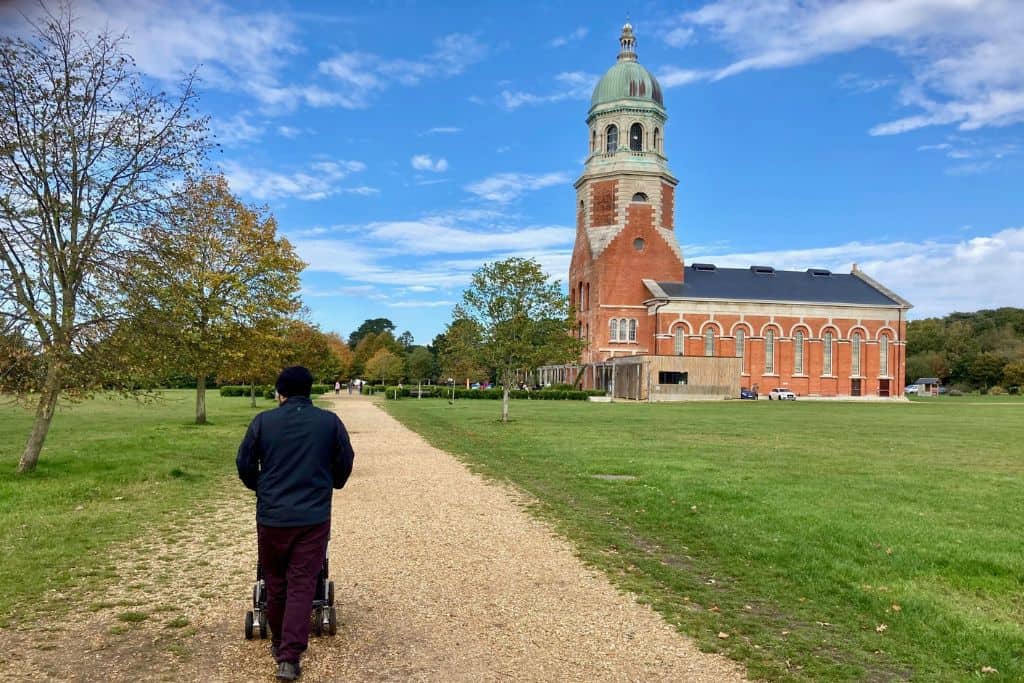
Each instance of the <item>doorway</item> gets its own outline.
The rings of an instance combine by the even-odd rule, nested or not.
[[[851,396],[858,396],[858,397],[862,395],[862,379],[857,378],[855,379],[851,379]]]

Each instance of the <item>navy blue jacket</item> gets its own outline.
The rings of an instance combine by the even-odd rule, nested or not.
[[[239,448],[236,461],[239,476],[243,483],[257,493],[257,523],[271,527],[294,527],[318,524],[330,520],[333,489],[341,489],[351,474],[354,456],[347,430],[336,414],[313,406],[310,398],[299,396],[290,398],[277,408],[260,413],[252,421]]]

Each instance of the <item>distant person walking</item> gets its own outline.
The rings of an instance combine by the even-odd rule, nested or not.
[[[348,394],[351,395],[353,392],[353,380],[349,380],[347,383]]]
[[[340,386],[340,381],[336,381],[334,386],[335,394],[336,396],[340,394],[341,384]]]
[[[260,413],[252,421],[239,448],[236,461],[239,476],[245,485],[256,492],[256,512],[259,561],[267,586],[267,618],[272,637],[272,653],[278,665],[277,679],[294,680],[301,674],[300,657],[308,646],[311,610],[317,576],[323,564],[330,533],[332,490],[342,488],[351,474],[354,456],[348,433],[337,415],[313,406],[310,397],[313,377],[305,367],[293,366],[282,371],[276,382],[277,408]]]

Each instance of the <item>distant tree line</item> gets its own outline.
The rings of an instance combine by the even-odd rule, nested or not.
[[[953,313],[942,318],[930,318],[912,321],[907,325],[907,346],[906,379],[908,383],[922,377],[937,377],[944,383],[961,389],[987,391],[997,387],[1008,390],[1014,387],[1024,387],[1024,309],[1007,307],[993,310],[982,310],[971,313]]]

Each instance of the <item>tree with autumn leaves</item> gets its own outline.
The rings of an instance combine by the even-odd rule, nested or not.
[[[196,424],[206,423],[205,393],[207,377],[241,369],[253,378],[259,370],[275,366],[275,341],[288,334],[287,321],[301,309],[299,275],[304,266],[287,239],[278,236],[276,221],[264,212],[245,205],[231,193],[223,176],[213,175],[189,182],[180,198],[162,220],[143,229],[143,248],[131,260],[133,319],[139,338],[147,339],[143,349],[154,360],[154,366],[186,371],[197,379]]]

